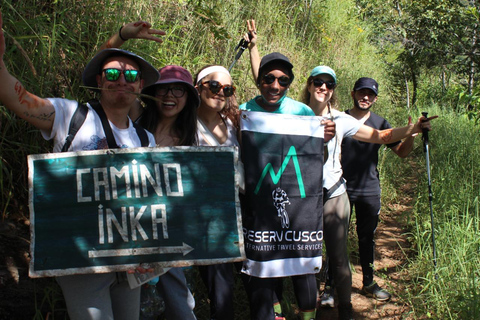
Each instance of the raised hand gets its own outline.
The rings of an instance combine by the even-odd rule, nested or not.
[[[119,35],[122,40],[135,39],[142,39],[154,41],[160,43],[164,41],[158,36],[162,36],[166,34],[164,31],[160,30],[152,29],[151,23],[144,21],[139,21],[135,22],[129,23],[120,28]]]
[[[0,78],[2,82],[0,86],[0,100],[2,104],[22,118],[41,130],[50,131],[53,125],[55,117],[55,110],[52,104],[47,99],[43,99],[27,91],[20,81],[9,73],[3,61],[6,50],[5,37],[2,27],[3,27],[3,19],[0,11]]]
[[[250,58],[252,74],[256,83],[258,77],[258,73],[261,59],[258,49],[256,45],[257,39],[257,31],[256,27],[255,20],[247,20],[247,26],[248,32],[244,36],[244,40],[248,42],[248,47],[250,54]]]
[[[119,32],[116,33],[101,46],[100,50],[112,48],[120,48],[124,43],[126,41],[130,39],[142,39],[154,41],[158,43],[162,43],[164,41],[158,36],[162,36],[166,34],[164,31],[153,29],[151,28],[151,24],[145,21],[138,21],[136,22],[128,23],[120,28]]]
[[[244,36],[245,41],[249,42],[249,49],[256,45],[257,37],[257,33],[256,29],[255,20],[247,20],[247,29],[248,31]]]

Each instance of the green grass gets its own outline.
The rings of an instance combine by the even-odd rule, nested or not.
[[[434,225],[437,257],[437,268],[433,263],[432,227],[430,220],[426,158],[422,150],[415,150],[413,158],[416,163],[418,184],[415,190],[416,198],[414,214],[409,220],[409,225],[416,255],[411,259],[408,269],[412,281],[407,292],[401,296],[412,305],[416,317],[430,317],[436,319],[477,319],[480,315],[479,299],[480,295],[479,276],[480,254],[480,193],[479,180],[480,176],[476,159],[480,158],[480,129],[465,117],[435,106],[426,109],[431,114],[439,114],[440,118],[433,121],[434,128],[430,135],[430,167],[432,180]],[[383,167],[382,174],[386,188],[399,188],[398,182],[394,178],[400,167],[404,170],[407,163],[401,163],[395,159],[390,159],[389,164]]]

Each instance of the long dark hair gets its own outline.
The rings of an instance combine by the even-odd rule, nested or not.
[[[226,104],[225,106],[219,113],[224,116],[231,120],[234,126],[237,130],[239,129],[239,125],[238,118],[240,112],[238,106],[239,108],[239,105],[236,98],[235,94],[226,99]],[[198,79],[198,75],[199,75],[201,71],[205,69],[216,65],[208,65],[202,68],[196,73],[194,82],[195,86],[201,79]],[[232,80],[232,86],[233,84],[233,78]],[[199,91],[200,93],[200,88]]]
[[[196,131],[197,133],[197,111],[195,106],[196,104],[188,89],[184,94],[188,94],[186,104],[182,111],[178,115],[174,123],[173,129],[175,133],[179,138],[179,146],[192,146],[197,144]],[[152,99],[148,99],[143,113],[139,121],[140,125],[155,135],[155,133],[159,125],[162,116],[157,107],[156,101]],[[158,85],[162,87],[162,84]]]

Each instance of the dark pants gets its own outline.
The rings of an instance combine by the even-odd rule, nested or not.
[[[273,320],[275,316],[274,317],[273,303],[282,298],[278,296],[279,282],[286,278],[258,278],[242,274],[244,285],[249,299],[251,318],[253,320]],[[316,307],[316,302],[317,288],[315,274],[307,274],[305,275],[293,276],[291,277],[298,306],[301,311],[305,311],[314,310]]]
[[[356,217],[356,226],[359,244],[359,248],[360,260],[362,268],[363,278],[363,285],[366,286],[370,285],[373,281],[374,267],[373,269],[375,245],[374,236],[378,223],[381,204],[380,195],[372,196],[355,196],[349,195],[350,203],[353,212],[354,210]]]
[[[229,320],[234,319],[234,307],[233,303],[234,283],[234,276],[233,263],[223,263],[225,264],[220,264],[204,266],[199,266],[198,268],[202,279],[207,289],[210,302],[210,318],[218,320]]]

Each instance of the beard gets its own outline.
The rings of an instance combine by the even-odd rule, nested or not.
[[[357,108],[363,111],[368,111],[373,105],[373,103],[372,103],[367,107],[362,107],[359,102],[358,100],[354,99],[354,104],[355,108]]]

